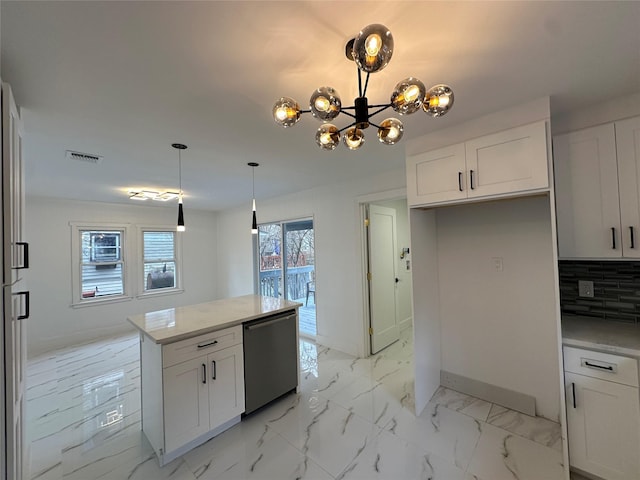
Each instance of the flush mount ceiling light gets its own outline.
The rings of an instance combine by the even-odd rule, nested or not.
[[[315,136],[317,145],[324,150],[334,150],[340,142],[341,134],[346,147],[352,150],[360,148],[365,141],[363,131],[371,125],[378,129],[377,136],[380,142],[386,145],[395,145],[403,136],[403,123],[395,118],[388,118],[377,124],[372,121],[372,117],[391,107],[399,115],[411,114],[421,109],[429,115],[436,118],[444,115],[451,109],[454,99],[453,90],[448,86],[443,84],[435,85],[427,91],[424,84],[416,78],[408,77],[398,83],[392,92],[389,103],[369,105],[366,93],[370,74],[381,70],[390,62],[394,45],[392,34],[384,25],[372,24],[362,29],[355,38],[347,42],[345,52],[348,59],[356,63],[358,70],[358,86],[359,96],[354,101],[354,106],[344,107],[336,90],[327,86],[320,87],[314,91],[310,98],[309,110],[301,110],[299,103],[290,97],[281,97],[273,106],[273,115],[276,123],[286,128],[293,126],[299,121],[302,113],[310,113],[323,123],[317,131]],[[355,120],[341,129],[329,122],[336,118],[341,112]],[[362,73],[366,73],[363,87]]]
[[[179,184],[178,207],[178,215],[177,226],[176,230],[179,232],[184,232],[186,229],[184,221],[183,206],[183,193],[181,185],[181,151],[187,149],[187,145],[177,143],[173,143],[171,146],[178,150],[179,158]]]
[[[128,194],[130,199],[135,200],[142,200],[142,201],[150,199],[156,201],[167,201],[175,199],[179,197],[179,193],[169,191],[161,192],[149,190],[129,190]]]

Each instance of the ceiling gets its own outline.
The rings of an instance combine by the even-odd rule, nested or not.
[[[386,103],[396,82],[411,75],[427,84],[448,83],[455,92],[455,107],[443,118],[433,119],[421,112],[401,118],[405,125],[405,140],[543,96],[551,96],[554,114],[640,91],[640,2],[549,2],[247,1],[105,1],[1,1],[1,71],[22,109],[25,132],[27,194],[109,202],[131,202],[125,193],[132,188],[176,191],[178,184],[178,152],[170,146],[176,141],[189,146],[182,155],[185,207],[218,210],[250,203],[252,173],[246,162],[261,163],[254,173],[257,200],[404,167],[404,142],[391,147],[378,143],[374,129],[365,130],[366,144],[355,153],[342,146],[332,152],[320,151],[313,138],[320,123],[307,113],[296,126],[284,130],[273,122],[270,109],[280,96],[292,96],[307,109],[309,95],[319,86],[332,85],[348,106],[357,95],[356,66],[344,57],[344,44],[368,23],[383,23],[394,33],[395,51],[387,68],[371,76],[367,93],[370,103]],[[97,165],[65,158],[66,149],[104,156]],[[335,122],[340,128],[350,122],[342,115]]]

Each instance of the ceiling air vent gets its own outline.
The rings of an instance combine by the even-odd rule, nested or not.
[[[97,164],[101,163],[103,157],[98,155],[84,153],[75,151],[67,150],[66,152],[66,156],[68,159],[86,162],[88,163]]]

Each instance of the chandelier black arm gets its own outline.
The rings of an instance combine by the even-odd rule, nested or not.
[[[356,125],[356,122],[354,122],[346,126],[339,130],[339,133],[341,133],[345,130],[351,127]]]
[[[342,108],[344,109],[341,109],[341,113],[345,114],[346,115],[351,117],[352,118],[356,119],[356,117],[355,115],[348,112],[344,111],[346,109]],[[353,107],[348,107],[351,108],[355,108]]]
[[[366,92],[368,87],[368,83],[370,75],[370,72],[367,72],[367,73],[364,90],[361,94],[361,95],[359,96],[364,97],[366,96]]]
[[[391,102],[390,104],[384,105],[373,105],[369,106],[369,108],[373,108],[382,107],[380,108],[374,112],[369,114],[369,117],[372,117],[385,110],[392,106]]]

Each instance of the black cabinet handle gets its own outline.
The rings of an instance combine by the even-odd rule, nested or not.
[[[634,227],[633,226],[629,226],[630,234],[630,248],[634,249],[635,247],[634,231]]]
[[[22,246],[23,248],[23,258],[22,265],[20,266],[13,267],[13,269],[17,270],[24,269],[28,269],[29,267],[29,244],[26,242],[16,242],[16,246]]]
[[[216,380],[217,374],[217,367],[216,362],[214,359],[212,362],[212,368],[213,372],[212,376],[212,380]]]
[[[475,189],[474,184],[474,170],[470,170],[470,187],[473,191]]]
[[[611,227],[612,241],[612,249],[616,250],[616,242],[615,227]]]
[[[198,344],[197,347],[198,349],[205,348],[209,346],[215,345],[219,342],[217,340],[213,340],[215,341],[203,344]]]
[[[591,363],[587,361],[584,361],[584,365],[585,365],[592,368],[596,368],[609,371],[613,371],[613,367],[611,365],[605,366],[594,364]]]
[[[20,296],[24,296],[25,298],[25,312],[23,315],[19,315],[16,320],[21,320],[28,319],[30,315],[30,292],[28,291],[19,291],[21,292],[17,292],[13,293],[13,295]]]
[[[576,407],[577,409],[576,400],[575,383],[572,382],[572,390],[573,402],[573,406],[574,410]]]
[[[205,384],[206,384],[206,364],[204,363],[202,363],[203,373],[203,378],[202,383]]]
[[[461,171],[458,172],[458,177],[459,191],[461,192],[463,191],[462,182],[462,175],[463,175]]]

